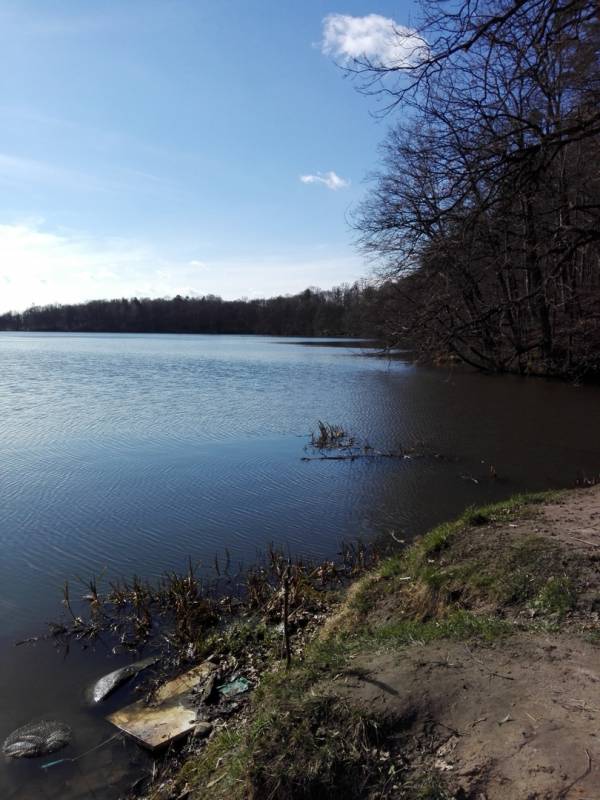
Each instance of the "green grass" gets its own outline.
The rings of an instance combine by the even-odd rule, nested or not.
[[[390,577],[401,572],[408,566],[421,567],[424,559],[438,554],[448,546],[456,534],[471,526],[479,526],[503,522],[507,522],[510,518],[518,514],[522,516],[527,507],[539,505],[558,498],[561,494],[557,492],[542,492],[516,495],[504,501],[484,506],[467,508],[463,514],[454,521],[443,523],[430,531],[404,552],[393,556],[381,565],[380,570],[384,574]]]
[[[427,776],[419,778],[417,783],[409,791],[409,800],[452,800],[453,795],[448,792],[445,788],[442,780],[438,774],[435,772]]]
[[[555,615],[560,619],[575,606],[576,598],[573,580],[567,576],[550,577],[539,591],[533,601],[532,607],[544,614],[551,615]]]
[[[361,713],[339,698],[314,690],[316,682],[324,677],[331,678],[333,664],[320,648],[310,655],[307,665],[269,675],[256,692],[250,718],[237,732],[221,731],[208,742],[206,748],[184,766],[179,779],[192,790],[192,797],[200,799],[210,795],[211,800],[239,800],[250,797],[276,800],[325,799],[339,800],[363,797],[356,788],[378,781],[380,766],[376,750],[384,732],[384,723],[369,714]]]
[[[467,640],[475,638],[490,642],[513,632],[514,626],[508,621],[495,617],[475,615],[466,611],[459,610],[451,613],[446,618],[429,620],[424,622],[408,620],[387,624],[375,629],[372,634],[373,640],[379,644],[398,647],[416,643],[425,644],[442,639]]]
[[[535,596],[549,575],[557,568],[558,550],[540,537],[524,536],[514,550],[506,550],[497,562],[490,558],[485,546],[479,555],[461,553],[455,560],[449,552],[461,533],[473,527],[491,526],[489,535],[493,537],[493,526],[509,522],[513,518],[527,519],[535,514],[535,507],[558,498],[561,493],[555,492],[519,494],[501,502],[479,507],[470,507],[456,520],[439,525],[427,533],[408,548],[384,560],[370,579],[365,579],[352,596],[351,609],[365,617],[387,596],[422,583],[433,593],[447,593],[449,597],[474,594],[501,604],[525,602]]]
[[[243,740],[241,730],[232,730],[228,727],[221,730],[211,738],[204,749],[200,751],[198,756],[185,762],[178,777],[182,785],[187,784],[192,787],[205,787],[213,781],[219,781],[215,786],[214,798],[229,798],[229,800],[240,800],[244,797],[242,776],[245,771],[245,755],[241,745]]]
[[[600,647],[600,630],[596,629],[590,629],[584,631],[582,635],[583,640],[587,642],[595,647]]]
[[[207,654],[211,652],[220,655],[229,654],[240,657],[252,650],[260,649],[267,652],[281,644],[281,635],[274,626],[270,626],[260,620],[234,622],[222,630],[207,637],[202,643],[202,651]]]

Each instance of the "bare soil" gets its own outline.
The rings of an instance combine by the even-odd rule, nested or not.
[[[492,800],[571,798],[599,798],[600,792],[600,658],[597,648],[570,637],[528,636],[512,637],[508,645],[489,647],[477,647],[454,642],[409,648],[401,653],[362,656],[356,659],[356,677],[348,676],[337,686],[339,694],[370,713],[393,716],[398,733],[395,741],[390,739],[391,759],[399,756],[409,762],[413,770],[424,773],[433,768],[443,773],[453,796]]]
[[[498,548],[515,543],[521,535],[543,537],[560,544],[561,563],[579,565],[578,580],[582,599],[559,627],[534,627],[490,644],[455,641],[438,641],[424,645],[417,642],[400,650],[359,653],[353,660],[353,668],[336,679],[334,692],[364,712],[391,719],[393,732],[386,742],[391,765],[409,765],[411,770],[424,775],[434,770],[443,777],[445,796],[478,800],[594,800],[600,797],[600,647],[585,638],[591,623],[598,620],[594,602],[600,599],[600,576],[596,557],[600,552],[600,486],[570,493],[561,500],[541,507],[535,514],[505,525],[470,529],[463,538],[471,550],[487,539],[489,558],[498,558]],[[390,596],[372,612],[378,619],[391,620],[397,600]],[[522,615],[524,610],[515,608],[512,613]]]

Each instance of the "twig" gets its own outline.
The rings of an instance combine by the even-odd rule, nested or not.
[[[576,536],[568,532],[565,533],[568,537],[592,547],[600,547],[600,544],[589,541]]]
[[[289,561],[284,570],[283,577],[283,623],[284,641],[286,661],[286,669],[289,669],[291,665],[291,657],[289,631],[289,600],[290,578],[290,566]]]
[[[587,759],[587,765],[584,771],[578,776],[569,784],[561,791],[559,797],[564,798],[569,792],[573,786],[584,778],[590,773],[592,765],[592,760],[588,750],[585,748],[585,752]]]
[[[487,671],[489,675],[497,677],[508,680],[514,680],[514,677],[507,675],[501,674],[494,671],[486,670]]]
[[[482,660],[476,657],[466,644],[465,648],[470,656],[481,665],[482,669],[490,675],[508,680],[514,680],[514,677],[496,672],[488,669],[484,664]]]
[[[461,737],[468,734],[466,734],[462,733],[458,730],[452,727],[446,725],[438,720],[435,720],[434,723],[435,724],[449,731],[454,735],[458,737]]]
[[[576,710],[581,711],[589,712],[600,713],[600,709],[593,706],[589,706],[586,702],[582,702],[575,699],[571,699],[565,703],[560,703],[561,706],[567,710],[572,711]]]
[[[385,458],[404,459],[404,453],[386,452],[360,453],[337,455],[304,456],[301,460],[303,461],[326,460],[345,460],[368,459]]]

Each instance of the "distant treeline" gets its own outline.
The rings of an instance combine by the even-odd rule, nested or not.
[[[281,336],[378,336],[380,314],[379,306],[384,291],[365,284],[354,283],[326,291],[310,288],[296,295],[259,299],[227,301],[217,296],[160,298],[156,299],[142,298],[99,300],[78,304],[34,306],[21,313],[10,312],[0,315],[0,330],[23,331],[192,333],[227,334],[267,334]]]

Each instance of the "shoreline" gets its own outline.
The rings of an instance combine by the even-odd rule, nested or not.
[[[208,740],[192,740],[172,761],[144,797],[160,800],[171,797],[254,798],[396,798],[407,800],[484,797],[490,799],[591,797],[600,777],[600,750],[594,740],[594,726],[600,710],[600,672],[596,668],[600,630],[597,605],[600,583],[595,564],[600,543],[600,487],[521,496],[494,505],[466,511],[458,520],[440,526],[358,578],[331,612],[323,614],[296,650],[290,670],[271,652],[252,697],[230,721],[215,726]]]

